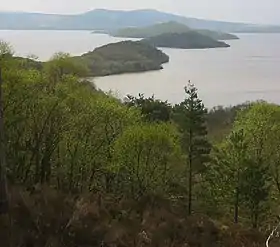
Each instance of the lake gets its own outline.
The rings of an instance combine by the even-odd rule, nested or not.
[[[219,105],[232,105],[248,101],[261,99],[280,104],[280,50],[278,46],[280,43],[280,34],[238,34],[240,40],[228,41],[232,48],[226,48],[203,50],[195,50],[161,49],[170,56],[170,62],[164,66],[164,70],[149,72],[111,76],[100,78],[95,78],[94,83],[100,88],[106,91],[112,91],[116,96],[123,97],[128,94],[137,95],[142,92],[147,96],[155,95],[158,98],[175,103],[180,102],[184,97],[184,87],[190,79],[199,90],[199,94],[207,107]],[[101,34],[94,34],[84,31],[0,31],[0,38],[10,42],[14,47],[18,55],[25,56],[32,54],[36,54],[42,61],[50,58],[52,54],[59,51],[68,52],[74,55],[78,55],[94,49],[98,46],[112,42],[117,42],[124,39],[118,38],[114,38]]]

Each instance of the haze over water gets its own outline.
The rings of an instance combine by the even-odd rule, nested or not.
[[[280,34],[237,34],[242,39],[228,42],[232,47],[225,49],[193,50],[161,49],[170,56],[170,63],[164,65],[164,69],[159,71],[111,76],[94,79],[95,84],[102,89],[106,91],[111,90],[121,97],[123,97],[127,94],[137,95],[139,93],[144,93],[147,97],[153,94],[157,97],[175,103],[180,102],[184,96],[183,88],[190,79],[198,88],[200,96],[208,107],[219,105],[232,105],[244,102],[250,100],[256,100],[261,99],[280,104],[280,51],[279,47],[280,39]],[[79,55],[95,48],[101,45],[122,40],[118,38],[113,38],[106,35],[92,34],[90,32],[76,31],[0,31],[0,39],[11,42],[18,55],[25,56],[29,54],[36,54],[42,61],[50,58],[52,54],[59,51],[68,52],[74,55]]]

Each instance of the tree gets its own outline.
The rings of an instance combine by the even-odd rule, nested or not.
[[[139,94],[139,97],[134,97],[130,95],[127,96],[124,103],[130,107],[135,107],[139,108],[147,121],[152,122],[166,122],[170,121],[171,117],[171,112],[172,108],[170,104],[166,101],[157,100],[154,96],[147,98],[145,98],[143,94]]]
[[[229,138],[229,149],[230,157],[229,159],[232,165],[236,167],[234,172],[233,173],[233,177],[235,181],[234,200],[234,222],[238,224],[239,211],[240,191],[242,182],[241,180],[241,176],[243,171],[246,170],[246,165],[247,145],[244,134],[244,131],[241,129],[236,132],[232,132]]]
[[[239,223],[239,210],[242,191],[242,178],[244,171],[246,171],[248,163],[248,144],[243,129],[238,130],[233,130],[224,142],[220,145],[215,148],[213,154],[214,157],[213,160],[214,163],[212,167],[215,171],[216,175],[213,182],[219,191],[224,204],[227,202],[234,206],[234,216],[233,218],[235,223]]]
[[[124,188],[122,191],[127,187],[129,194],[136,198],[138,198],[149,193],[160,194],[167,194],[172,181],[175,181],[182,170],[179,163],[180,155],[180,149],[179,136],[175,127],[169,124],[140,124],[142,125],[133,126],[127,129],[116,141],[114,148],[114,159],[119,175],[126,178],[122,183]]]
[[[6,56],[12,55],[12,51],[11,47],[8,43],[1,41],[0,42],[0,215],[2,214],[6,214],[8,211],[8,193],[7,188],[6,167],[7,167],[6,160],[6,146],[5,139],[4,118],[4,108],[3,95],[2,86],[3,82],[2,73],[2,64],[4,61]]]
[[[183,141],[182,145],[187,154],[188,172],[188,213],[191,214],[192,212],[193,187],[194,179],[194,172],[201,171],[204,167],[205,162],[208,160],[210,151],[210,145],[207,139],[207,129],[205,121],[207,111],[202,102],[198,97],[197,90],[194,85],[189,82],[188,86],[185,87],[186,98],[183,102],[175,106],[173,112],[173,117],[174,121],[178,124],[179,128],[183,135]]]
[[[274,104],[270,104],[265,102],[258,102],[251,105],[251,107],[240,112],[234,124],[234,128],[237,129],[242,128],[244,131],[248,145],[248,152],[250,159],[249,165],[244,174],[244,183],[242,188],[244,201],[246,206],[250,212],[251,216],[252,226],[257,227],[260,222],[260,217],[267,212],[265,209],[270,194],[273,195],[275,189],[278,190],[279,180],[279,165],[280,127],[280,107]]]
[[[67,53],[64,53],[60,52],[55,54],[54,54],[52,58],[44,65],[45,74],[47,75],[48,80],[50,80],[50,82],[55,83],[59,81],[62,81],[63,77],[69,75],[73,75],[78,77],[87,76],[88,72],[88,69],[85,64],[81,63],[82,62],[79,63]]]
[[[242,182],[241,189],[244,202],[245,206],[249,209],[252,226],[253,228],[257,228],[260,222],[260,218],[266,210],[265,204],[267,200],[270,193],[270,178],[268,170],[268,167],[258,163],[253,160],[249,164],[247,168],[242,175]]]

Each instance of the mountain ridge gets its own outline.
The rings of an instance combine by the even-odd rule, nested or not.
[[[0,29],[22,30],[26,29],[30,30],[35,29],[62,30],[112,30],[129,27],[141,27],[151,25],[162,22],[175,21],[185,24],[194,29],[206,29],[227,32],[280,32],[280,26],[270,25],[262,25],[239,22],[234,22],[210,20],[183,16],[159,11],[154,9],[124,10],[95,9],[79,14],[54,14],[50,13],[8,12],[4,11],[0,12]]]
[[[219,32],[211,30],[199,29],[192,29],[187,26],[187,25],[177,22],[173,21],[168,21],[170,22],[167,22],[156,24],[150,26],[137,28],[127,28],[119,29],[114,32],[108,33],[112,36],[116,37],[131,38],[148,38],[154,36],[160,35],[166,33],[183,33],[188,32],[192,30],[210,37],[216,40],[227,40],[240,39],[235,35],[223,32]]]

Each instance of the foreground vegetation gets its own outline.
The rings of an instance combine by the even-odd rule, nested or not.
[[[108,246],[197,246],[208,247],[263,246],[268,233],[277,222],[280,194],[279,183],[280,106],[259,102],[226,109],[220,107],[207,112],[194,86],[189,83],[185,89],[186,97],[182,103],[174,106],[153,98],[127,96],[124,102],[97,90],[92,85],[77,78],[82,69],[66,56],[59,54],[39,69],[26,65],[24,61],[13,59],[6,44],[0,44],[4,100],[4,126],[5,139],[1,144],[1,178],[5,167],[8,184],[8,194],[0,190],[0,237],[2,246],[39,246],[67,247]],[[4,207],[5,198],[9,201],[8,207]]]

